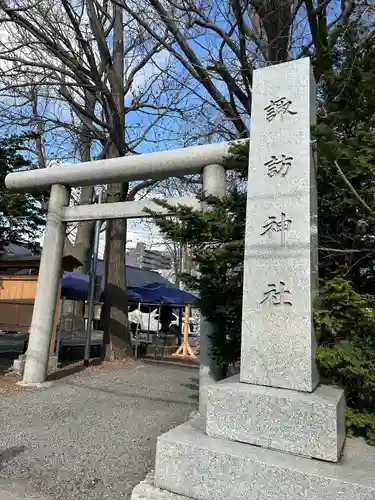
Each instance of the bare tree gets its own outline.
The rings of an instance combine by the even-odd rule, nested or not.
[[[163,45],[155,40],[117,5],[111,0],[86,0],[79,2],[72,0],[43,0],[36,2],[29,0],[0,0],[0,13],[2,26],[8,33],[7,43],[1,44],[0,60],[3,65],[1,94],[10,103],[9,112],[14,113],[15,108],[22,107],[22,120],[30,119],[30,114],[27,110],[31,98],[25,98],[22,88],[30,95],[34,87],[38,89],[39,100],[43,99],[45,107],[50,102],[59,103],[74,114],[72,119],[64,124],[60,122],[55,126],[79,135],[80,159],[89,160],[92,156],[110,158],[136,152],[136,147],[147,138],[147,134],[170,113],[178,111],[176,104],[180,97],[170,89],[163,93],[164,78],[160,78],[155,62],[163,49]],[[125,256],[126,226],[125,221],[112,221],[107,224],[105,311],[106,324],[105,331],[106,357],[110,359],[118,359],[131,353],[130,338],[127,329],[127,299],[125,280]],[[141,190],[150,186],[150,181],[135,185],[115,184],[108,186],[108,201],[118,201],[133,197]],[[125,131],[125,118],[131,113],[142,113],[142,126],[135,130],[130,126]],[[92,198],[92,189],[82,189],[80,201],[87,202]],[[78,242],[87,244],[89,229],[78,234]],[[148,64],[153,67],[146,77]],[[54,121],[49,119],[50,127]]]
[[[334,63],[335,49],[341,35],[352,19],[374,18],[374,10],[371,6],[371,2],[350,0],[178,0],[114,0],[175,58],[177,65],[173,76],[181,85],[188,86],[200,104],[199,111],[207,136],[214,134],[224,137],[248,136],[248,120],[251,110],[252,73],[255,68],[309,55],[313,58],[317,82],[324,78],[329,78]],[[366,37],[375,37],[373,28]],[[203,137],[201,128],[195,137]]]

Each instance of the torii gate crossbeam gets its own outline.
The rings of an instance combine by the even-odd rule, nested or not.
[[[224,196],[226,191],[226,169],[240,168],[244,167],[229,150],[234,143],[226,142],[187,148],[80,163],[63,165],[47,169],[18,172],[7,175],[5,182],[7,188],[14,191],[27,192],[34,192],[51,189],[44,240],[35,299],[23,380],[23,384],[34,385],[42,383],[46,380],[49,352],[59,285],[66,222],[76,220],[91,220],[111,218],[121,218],[142,217],[145,202],[130,202],[73,207],[69,207],[69,187],[151,179],[159,179],[197,173],[202,173],[204,193],[216,196]],[[200,370],[200,411],[204,412],[207,397],[206,387],[218,378],[215,364],[210,357],[210,343],[209,336],[212,332],[212,326],[203,318],[201,326]],[[199,206],[197,200],[189,198],[186,203],[192,206]],[[170,204],[179,203],[179,199],[169,200]]]

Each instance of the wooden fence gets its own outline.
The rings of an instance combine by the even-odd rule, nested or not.
[[[0,329],[19,332],[28,332],[31,322],[38,275],[0,275]]]

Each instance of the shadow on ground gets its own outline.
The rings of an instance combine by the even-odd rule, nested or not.
[[[139,483],[154,466],[156,440],[159,435],[184,422],[197,409],[196,395],[198,384],[197,369],[184,366],[168,366],[163,364],[139,362],[130,367],[102,371],[100,366],[84,372],[82,364],[62,370],[52,383],[40,389],[24,390],[15,394],[0,395],[1,421],[0,444],[0,499],[6,499],[9,486],[19,491],[27,484],[27,496],[16,497],[21,499],[68,500],[129,499],[134,486]]]
[[[87,371],[88,368],[84,367],[83,362],[84,361],[80,361],[75,363],[68,362],[62,363],[61,367],[55,372],[48,375],[47,380],[50,381],[58,380],[81,372]],[[89,367],[97,366],[101,365],[101,359],[91,359]]]
[[[4,450],[0,451],[0,471],[4,465],[15,457],[19,454],[24,452],[27,448],[24,446],[16,446],[8,448]]]
[[[19,353],[17,352],[7,352],[5,353],[0,353],[0,375],[2,375],[8,372],[8,371],[12,365],[14,360],[18,357]]]
[[[158,397],[154,395],[150,394],[145,395],[138,392],[133,392],[125,390],[112,390],[107,387],[103,388],[95,387],[81,383],[75,385],[73,382],[67,381],[67,385],[74,387],[78,387],[97,392],[105,394],[110,394],[117,397],[122,398],[128,398],[136,400],[152,401],[157,402],[165,403],[191,406],[193,402],[182,399],[172,398],[171,399],[170,395],[163,397]],[[198,401],[198,395],[192,394],[191,396],[189,393],[188,398]],[[181,384],[182,388],[184,386],[187,388],[191,384]]]
[[[197,401],[198,401],[199,397],[199,378],[195,377],[190,379],[190,382],[186,383],[182,383],[181,386],[182,387],[189,389],[189,391],[193,391],[192,392],[189,396],[192,400]]]

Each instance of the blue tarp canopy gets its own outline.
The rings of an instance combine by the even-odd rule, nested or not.
[[[68,299],[84,300],[87,299],[88,294],[89,278],[90,276],[75,272],[64,272],[62,283],[61,296]],[[129,302],[135,302],[137,303],[141,301],[141,297],[137,293],[130,289],[128,291],[128,298]],[[102,282],[102,295],[103,297],[104,286],[104,282]]]
[[[182,306],[188,304],[194,304],[199,298],[190,293],[185,291],[174,288],[169,288],[156,282],[145,285],[142,287],[133,288],[137,293],[143,297],[154,298],[156,303],[162,303],[170,305],[178,306]],[[144,302],[149,302],[149,300],[144,300]]]
[[[138,287],[128,287],[128,298],[129,302],[140,302],[154,304],[167,304],[173,306],[183,306],[187,304],[193,304],[198,298],[190,293],[174,288],[170,288],[155,282]],[[78,299],[83,300],[87,299],[88,292],[89,276],[74,272],[65,272],[62,281],[62,289],[61,296],[68,299]],[[104,283],[102,283],[102,294],[103,296]]]

